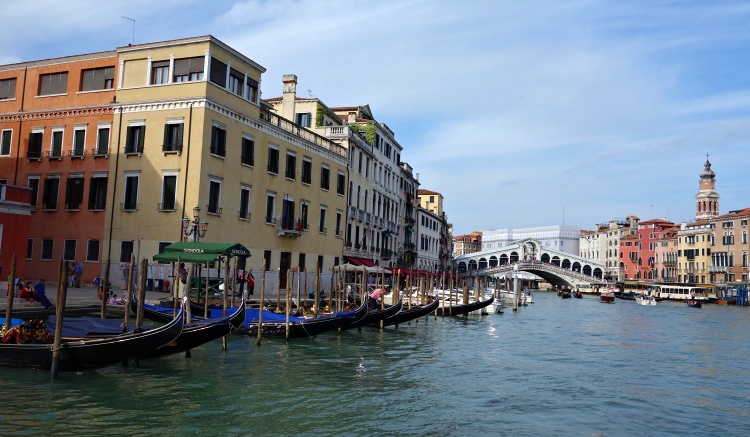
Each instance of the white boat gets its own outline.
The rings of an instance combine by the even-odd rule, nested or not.
[[[504,308],[503,301],[500,299],[496,299],[492,304],[492,309],[495,314],[503,314],[504,310]]]
[[[653,296],[637,296],[635,299],[636,303],[640,305],[652,306],[656,306],[657,302]]]

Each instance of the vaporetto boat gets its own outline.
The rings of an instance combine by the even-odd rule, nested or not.
[[[707,301],[711,299],[711,296],[706,287],[677,284],[672,284],[668,285],[662,284],[655,284],[649,295],[657,298],[682,301],[689,299],[693,299],[703,301]]]

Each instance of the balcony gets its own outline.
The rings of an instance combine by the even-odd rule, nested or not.
[[[176,203],[174,202],[165,202],[161,203],[157,203],[157,210],[160,211],[165,211],[167,212],[176,211]]]
[[[143,154],[144,148],[142,145],[138,146],[134,146],[130,145],[124,147],[124,153],[126,156],[135,155],[140,156]]]
[[[347,154],[346,148],[328,139],[302,127],[293,122],[278,115],[277,114],[262,108],[260,111],[260,120],[287,132],[311,143],[318,147],[325,149],[342,157],[346,158]]]
[[[731,271],[729,270],[733,268],[733,266],[710,266],[707,270],[711,273],[723,272],[726,272]]]
[[[86,151],[82,149],[80,150],[72,150],[68,151],[68,156],[72,159],[85,159]]]
[[[390,259],[393,255],[393,251],[389,249],[381,249],[381,250],[380,254],[382,259]]]
[[[300,217],[286,216],[278,216],[276,221],[277,225],[277,233],[279,237],[296,238],[300,236],[304,233],[305,229],[304,223]]]
[[[405,223],[408,225],[413,225],[415,224],[415,220],[414,218],[410,216],[406,216],[405,219]]]
[[[165,155],[168,154],[181,154],[183,148],[182,144],[163,144],[162,147],[162,151]]]

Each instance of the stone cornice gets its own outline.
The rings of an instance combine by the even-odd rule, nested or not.
[[[0,122],[16,122],[23,121],[46,120],[56,119],[70,117],[81,117],[105,115],[114,115],[114,106],[102,107],[76,108],[63,109],[48,111],[24,112],[20,112],[0,115]]]

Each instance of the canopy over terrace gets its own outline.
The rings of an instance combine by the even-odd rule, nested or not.
[[[399,268],[392,268],[391,270],[393,274],[397,274],[401,276],[408,276],[417,277],[421,276],[430,277],[447,278],[451,278],[458,279],[466,277],[466,275],[451,274],[443,272],[434,272],[426,270],[421,269]]]
[[[364,272],[370,273],[390,275],[391,271],[385,268],[374,266],[370,267],[366,266],[355,265],[347,263],[339,265],[333,267],[333,271],[340,272],[344,271],[353,273],[366,271]]]
[[[176,242],[165,247],[163,252],[154,256],[152,260],[159,261],[166,261],[177,262],[179,258],[181,262],[204,263],[212,262],[222,257],[247,257],[251,256],[250,251],[239,243],[201,242]]]

